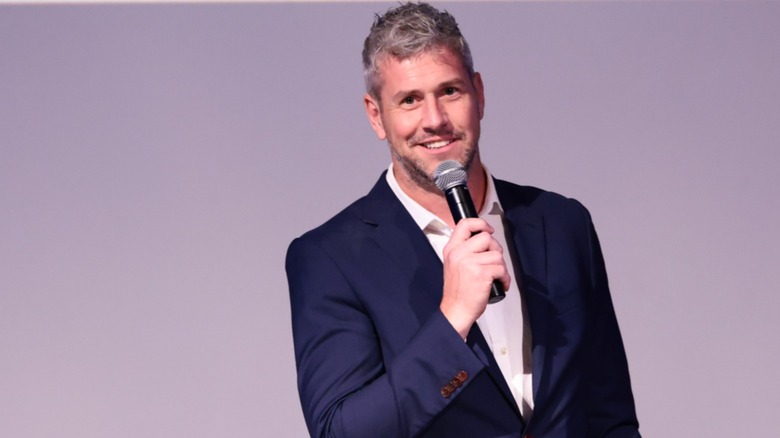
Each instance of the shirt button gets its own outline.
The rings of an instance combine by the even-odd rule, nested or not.
[[[508,353],[508,349],[505,347],[501,347],[500,352],[501,355],[506,355]]]

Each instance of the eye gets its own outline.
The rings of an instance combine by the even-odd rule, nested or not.
[[[456,94],[458,90],[454,87],[446,87],[443,92],[445,93],[443,94],[450,96]]]
[[[402,99],[401,104],[404,105],[412,105],[415,103],[415,99],[414,96],[406,96],[406,97]]]

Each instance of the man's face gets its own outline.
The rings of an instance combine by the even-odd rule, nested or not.
[[[419,56],[400,60],[389,56],[379,65],[381,101],[366,95],[364,99],[369,120],[379,138],[388,140],[394,165],[396,178],[401,186],[409,190],[421,189],[438,192],[430,177],[438,164],[446,160],[458,160],[468,171],[472,164],[479,164],[478,142],[484,106],[483,84],[478,73],[471,79],[458,57],[446,50],[427,51]]]

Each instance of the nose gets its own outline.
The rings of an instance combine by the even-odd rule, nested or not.
[[[427,131],[432,132],[436,132],[442,127],[448,124],[448,119],[446,110],[440,101],[435,98],[427,98],[423,103],[422,128]]]

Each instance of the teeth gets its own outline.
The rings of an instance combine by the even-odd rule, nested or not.
[[[439,142],[434,142],[425,144],[425,147],[429,149],[437,149],[445,146],[449,144],[451,142],[449,141],[437,141]]]

